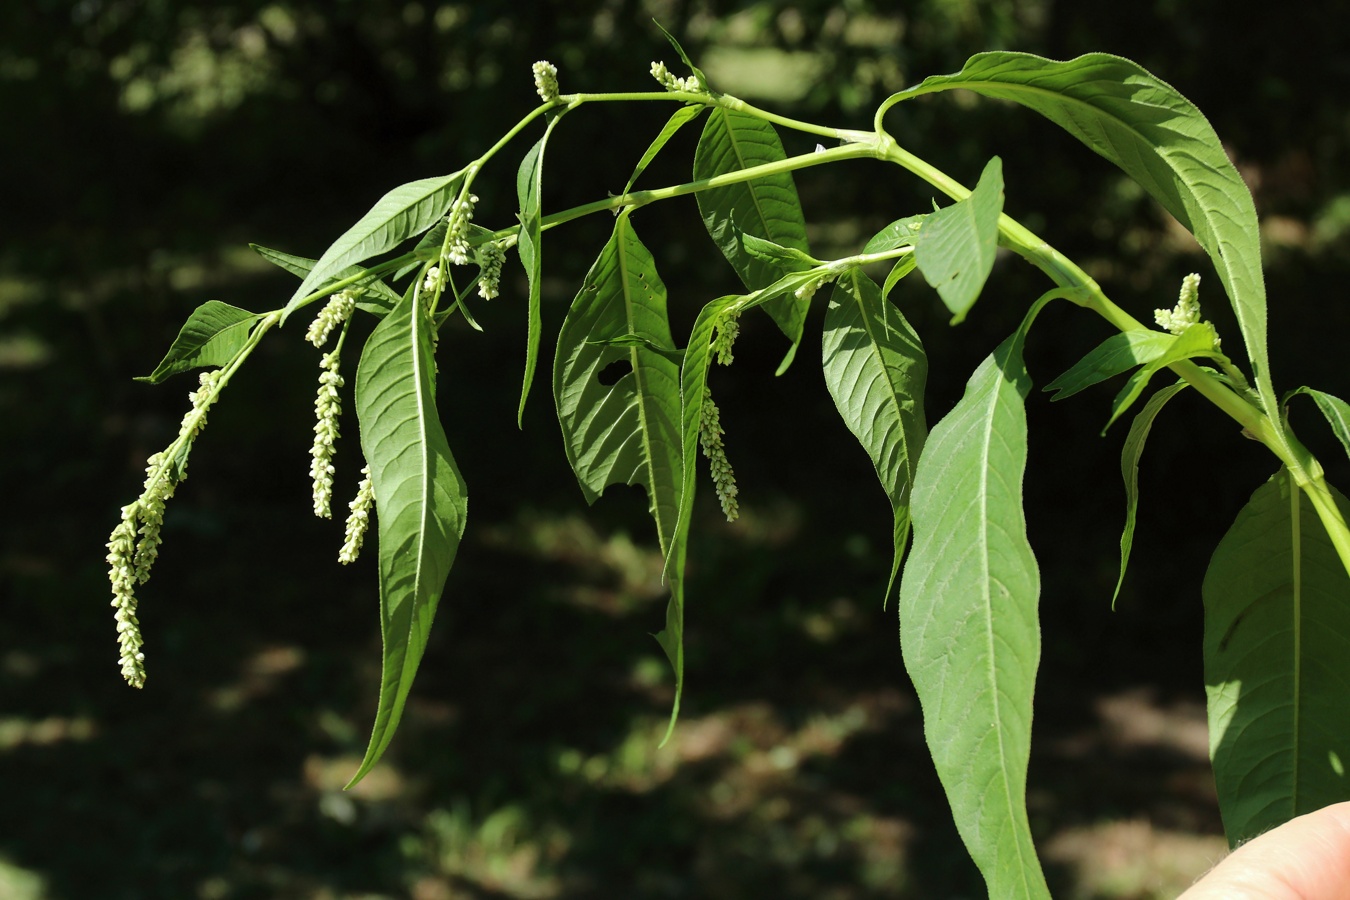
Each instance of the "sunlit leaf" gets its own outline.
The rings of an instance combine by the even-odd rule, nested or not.
[[[1187,382],[1182,381],[1160,390],[1151,397],[1135,418],[1122,448],[1121,469],[1127,496],[1126,519],[1120,543],[1120,571],[1112,598],[1113,610],[1124,579],[1130,557],[1137,518],[1139,462],[1148,436],[1154,421],[1163,407],[1170,399],[1187,386]]]
[[[163,359],[150,375],[139,377],[134,380],[157,384],[174,374],[200,367],[219,367],[229,363],[246,343],[252,327],[262,316],[219,301],[207,301],[196,309],[188,318]]]
[[[1288,403],[1295,395],[1306,394],[1314,401],[1348,454],[1350,456],[1350,405],[1330,394],[1304,386],[1290,393],[1284,402]]]
[[[542,231],[541,206],[543,159],[546,144],[561,115],[550,117],[545,133],[522,160],[517,175],[517,192],[520,208],[519,217],[521,224],[518,242],[518,252],[527,276],[529,287],[527,314],[527,348],[522,390],[518,408],[518,427],[523,425],[523,414],[536,369],[542,330],[541,295],[542,265],[541,247]]]
[[[921,228],[928,215],[922,214],[903,218],[888,225],[871,238],[861,251],[868,254],[884,252],[906,246],[914,246],[918,241]]]
[[[1064,373],[1045,386],[1042,390],[1057,392],[1049,399],[1056,401],[1069,397],[1090,386],[1157,359],[1175,343],[1174,335],[1150,330],[1134,330],[1111,335]]]
[[[904,662],[921,701],[926,740],[965,846],[984,876],[990,898],[1049,898],[1032,841],[1025,801],[1034,687],[1040,652],[1038,613],[1039,573],[1026,533],[1022,488],[1027,448],[1024,402],[1031,385],[1022,360],[1023,335],[1029,320],[976,369],[958,405],[933,428],[917,466],[911,503],[914,543],[904,567],[899,598],[901,644]]]
[[[352,287],[358,289],[357,307],[381,318],[400,301],[401,295],[376,276],[353,282]],[[266,260],[303,279],[307,277],[315,264],[315,260],[286,253],[250,243],[251,248]],[[332,283],[368,271],[360,266],[352,265],[334,273],[325,283],[317,286],[316,291]]]
[[[1132,61],[1102,53],[1090,53],[1062,63],[1023,53],[991,52],[973,55],[958,74],[932,77],[887,99],[887,106],[918,95],[959,88],[1024,105],[1044,115],[1131,176],[1196,237],[1213,262],[1235,310],[1267,414],[1278,424],[1275,396],[1268,369],[1266,338],[1266,300],[1261,264],[1258,224],[1252,196],[1205,116],[1179,92]]]
[[[1103,433],[1137,400],[1154,374],[1171,364],[1182,360],[1198,358],[1224,359],[1217,347],[1217,336],[1212,325],[1206,321],[1190,325],[1181,335],[1172,336],[1159,353],[1132,374],[1113,401],[1111,414]]]
[[[705,73],[695,65],[675,37],[656,21],[657,27],[676,51],[680,58],[690,70],[699,80],[701,87],[705,90],[712,92],[712,88]]]
[[[969,197],[928,215],[917,235],[914,256],[919,269],[953,314],[952,324],[959,323],[977,299],[992,269],[997,249],[998,225],[1003,203],[1003,186],[1001,160],[995,156],[986,166],[974,190]]]
[[[624,188],[622,195],[628,194],[642,173],[675,134],[686,124],[695,119],[708,107],[702,104],[689,104],[676,110],[658,135],[649,146],[637,164],[633,173]]]
[[[450,175],[424,179],[404,184],[388,192],[359,220],[332,244],[318,260],[288,303],[284,315],[288,316],[302,300],[341,270],[390,250],[409,238],[426,230],[445,214],[459,189],[463,173],[458,172]]]
[[[910,526],[909,504],[914,472],[926,434],[923,398],[928,363],[918,336],[897,308],[883,300],[877,285],[858,269],[839,277],[825,317],[823,340],[823,366],[827,386],[846,425],[866,449],[893,507],[893,564],[885,598],[889,598],[898,572]]]
[[[741,230],[785,247],[809,253],[804,219],[795,185],[789,172],[696,193],[696,198],[707,230],[750,291],[772,284],[782,273],[776,266],[747,253],[738,238]],[[720,108],[711,110],[695,153],[694,179],[706,179],[786,158],[778,135],[769,123],[748,114]],[[784,300],[767,304],[765,308],[794,346],[800,342],[805,315],[805,306]]]
[[[1204,652],[1211,753],[1225,832],[1232,845],[1300,815],[1350,798],[1346,767],[1350,760],[1350,721],[1344,706],[1350,694],[1350,580],[1311,503],[1295,485],[1287,470],[1282,470],[1254,493],[1215,551],[1203,584],[1205,615]],[[1338,492],[1332,492],[1343,516],[1350,517],[1350,506]]]
[[[368,337],[356,375],[355,404],[361,431],[361,447],[370,468],[378,525],[381,631],[383,639],[383,661],[377,713],[366,755],[350,784],[355,784],[376,764],[392,739],[428,639],[429,629],[464,531],[467,513],[466,486],[454,460],[434,402],[434,378],[430,326],[425,310],[415,308],[411,290]]]

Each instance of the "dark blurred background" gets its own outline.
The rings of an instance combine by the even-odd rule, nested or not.
[[[1019,0],[514,3],[114,0],[0,4],[0,477],[9,510],[0,527],[0,898],[917,898],[982,896],[923,747],[922,724],[881,596],[888,568],[889,509],[868,460],[835,415],[809,341],[787,376],[771,375],[786,346],[771,325],[751,320],[715,386],[742,491],[743,519],[728,527],[710,502],[698,510],[691,556],[684,717],[668,747],[657,750],[672,688],[652,633],[663,625],[660,562],[640,491],[615,489],[588,511],[566,466],[543,368],[520,432],[513,422],[523,356],[523,278],[508,274],[501,298],[476,310],[485,335],[456,326],[442,339],[440,406],[471,492],[471,520],[404,723],[382,767],[346,794],[374,712],[379,646],[374,566],[336,566],[342,524],[311,517],[307,468],[317,356],[293,326],[270,337],[218,405],[169,512],[156,577],[140,591],[150,680],[142,693],[120,682],[103,553],[119,507],[138,494],[145,457],[172,439],[193,379],[141,385],[193,307],[210,298],[261,311],[281,305],[293,284],[250,252],[248,240],[314,257],[391,185],[460,168],[535,104],[529,69],[536,58],[558,64],[563,91],[650,90],[649,61],[677,62],[651,20],[674,32],[722,90],[798,118],[864,129],[880,99],[985,49],[1020,49],[1062,59],[1101,49],[1136,59],[1205,109],[1256,194],[1268,267],[1274,376],[1281,390],[1308,384],[1342,395],[1350,248],[1350,107],[1350,6],[1323,0],[1285,16],[1244,17],[1217,0],[1098,4]],[[1164,414],[1145,456],[1135,564],[1111,612],[1123,502],[1118,456],[1125,425],[1099,438],[1114,385],[1056,405],[1032,398],[1027,513],[1042,572],[1043,655],[1029,792],[1033,824],[1057,897],[1172,897],[1223,849],[1205,750],[1199,585],[1212,547],[1273,461],[1205,403],[1183,393]],[[1137,317],[1173,303],[1182,275],[1201,271],[1204,307],[1234,352],[1241,342],[1208,261],[1160,208],[1093,154],[1027,111],[958,94],[907,104],[887,119],[899,140],[970,184],[993,153],[1004,157],[1008,210],[1078,261]],[[956,329],[918,278],[897,291],[931,353],[930,418],[951,408],[974,366],[1014,325],[1045,284],[1026,265],[1003,259],[972,318]],[[547,152],[546,213],[617,192],[670,108],[595,106],[568,115]],[[933,192],[900,171],[862,162],[802,173],[798,181],[818,256],[850,252],[886,221],[929,208]],[[677,333],[735,278],[708,245],[691,200],[645,209],[634,220],[666,277]],[[611,225],[604,215],[547,233],[545,318],[554,329]],[[1110,332],[1067,306],[1042,316],[1028,350],[1033,377],[1043,385]],[[480,177],[478,222],[498,228],[514,221],[514,166],[533,131]],[[1342,488],[1349,483],[1344,455],[1308,407],[1293,418]],[[639,185],[686,181],[694,134],[680,136]],[[335,508],[355,489],[354,418],[347,418]],[[815,138],[784,134],[789,153],[810,150]]]

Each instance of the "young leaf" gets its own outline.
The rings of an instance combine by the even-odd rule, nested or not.
[[[636,236],[627,213],[618,216],[613,233],[590,270],[561,327],[554,365],[554,392],[567,455],[588,503],[593,501],[611,484],[643,485],[663,552],[669,558],[679,514],[682,478],[680,368],[668,355],[648,347],[645,341],[628,340],[629,335],[642,335],[660,347],[674,347],[666,312],[667,294],[649,251]],[[683,608],[683,581],[678,570],[668,572],[675,609],[667,618],[676,625],[658,638],[672,658],[676,673],[676,698],[670,724],[673,729],[682,690],[682,650],[678,650]],[[626,369],[616,380],[606,377],[611,367]]]
[[[928,215],[921,214],[904,218],[891,223],[876,234],[863,248],[863,253],[879,253],[905,246],[914,246],[918,240],[921,228]]]
[[[337,272],[394,248],[405,240],[426,230],[445,214],[459,189],[464,173],[458,172],[450,175],[423,179],[399,186],[385,194],[372,208],[325,251],[288,302],[283,319],[291,313],[303,299],[327,281]]]
[[[561,115],[550,117],[545,133],[522,160],[517,175],[517,191],[520,208],[519,218],[521,223],[517,248],[529,283],[526,361],[521,395],[518,407],[518,427],[523,427],[523,413],[536,369],[542,331],[541,298],[542,259],[541,254],[542,223],[541,216],[542,168],[545,146]]]
[[[669,141],[684,125],[693,120],[707,108],[704,104],[689,104],[676,110],[658,135],[649,146],[637,164],[621,195],[628,194],[642,173]]]
[[[1133,373],[1112,402],[1112,413],[1102,433],[1137,400],[1154,374],[1174,362],[1196,358],[1223,358],[1222,354],[1217,350],[1217,336],[1212,325],[1206,321],[1190,325],[1182,334],[1170,338],[1162,352],[1146,363]]]
[[[1311,504],[1283,469],[1254,493],[1215,551],[1203,584],[1205,615],[1204,652],[1211,753],[1225,831],[1232,846],[1299,815],[1350,798],[1350,782],[1344,773],[1350,758],[1350,723],[1343,704],[1350,691],[1350,580]],[[1332,492],[1343,515],[1350,516],[1350,507],[1339,493]]]
[[[986,166],[972,194],[965,199],[928,215],[916,239],[914,255],[919,269],[953,314],[952,325],[961,322],[978,297],[992,269],[997,248],[998,225],[1003,203],[1003,186],[1001,160],[995,156]]]
[[[789,172],[752,181],[698,192],[696,198],[707,230],[747,287],[752,290],[768,286],[780,276],[779,268],[747,253],[738,238],[741,228],[781,246],[809,253],[804,217],[794,182]],[[693,178],[705,179],[786,158],[778,135],[769,123],[748,114],[718,108],[711,111],[695,153]],[[800,342],[806,313],[805,306],[786,299],[768,304],[765,309],[795,346]]]
[[[356,376],[355,401],[364,456],[369,464],[378,524],[381,629],[383,640],[382,678],[374,727],[364,759],[348,786],[357,782],[375,765],[392,739],[427,642],[429,629],[463,533],[467,514],[466,486],[452,455],[433,398],[434,381],[430,322],[411,291],[376,327],[365,344]]]
[[[903,569],[899,604],[903,658],[922,705],[926,739],[964,844],[985,878],[990,898],[1049,898],[1049,893],[1033,847],[1025,802],[1033,696],[1040,651],[1038,615],[1039,573],[1026,533],[1021,493],[1027,446],[1024,402],[1031,385],[1022,360],[1024,333],[1040,304],[1036,305],[1021,328],[978,367],[956,407],[933,428],[916,470],[911,506],[914,542]]]
[[[378,317],[384,317],[399,301],[402,296],[377,277],[354,282],[353,287],[359,289],[357,307]],[[250,243],[251,248],[266,260],[303,279],[307,277],[315,264],[315,260],[286,253]],[[367,271],[360,266],[352,265],[333,274],[324,284],[316,286],[316,290],[334,282]]]
[[[923,398],[928,363],[919,338],[899,310],[884,300],[877,285],[857,268],[839,277],[824,320],[823,365],[827,386],[844,421],[871,458],[893,508],[893,565],[884,600],[889,598],[898,574],[910,525],[909,504],[914,472],[926,434]]]
[[[675,37],[668,32],[659,23],[654,21],[658,28],[676,51],[679,57],[698,79],[703,89],[713,93],[711,86],[705,73],[693,63]]]
[[[1120,543],[1121,553],[1120,571],[1112,598],[1112,609],[1114,610],[1128,565],[1137,518],[1139,461],[1155,418],[1169,400],[1188,385],[1182,381],[1160,390],[1151,397],[1133,421],[1122,450],[1121,469],[1127,496],[1126,520]]]
[[[786,247],[750,234],[741,233],[740,237],[742,246],[748,255],[771,265],[783,272],[800,272],[821,265],[822,261],[798,249]]]
[[[1285,399],[1286,405],[1294,396],[1305,394],[1311,397],[1330,425],[1336,436],[1350,456],[1350,405],[1332,395],[1303,386],[1290,393]]]
[[[157,384],[174,374],[199,367],[220,367],[230,362],[245,344],[253,325],[262,316],[219,301],[207,301],[196,309],[188,318],[163,359],[150,375],[138,377],[133,380]]]
[[[1235,309],[1258,388],[1270,418],[1278,423],[1277,407],[1268,369],[1266,338],[1266,299],[1261,267],[1258,223],[1251,194],[1225,152],[1211,125],[1196,107],[1171,86],[1129,60],[1098,52],[1060,63],[1025,53],[991,52],[973,55],[958,74],[932,77],[887,99],[886,106],[917,95],[958,88],[1025,105],[1050,119],[1129,174],[1194,235],[1210,257]]]
[[[1162,355],[1175,341],[1174,335],[1150,330],[1136,330],[1115,334],[1106,339],[1067,371],[1044,387],[1043,391],[1057,391],[1050,399],[1057,402],[1088,387],[1142,364],[1150,363]]]

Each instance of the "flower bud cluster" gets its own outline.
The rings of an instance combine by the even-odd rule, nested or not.
[[[127,683],[136,688],[143,687],[145,678],[143,642],[136,613],[137,604],[134,588],[138,579],[133,560],[135,549],[137,524],[140,505],[139,501],[122,508],[120,522],[113,532],[107,545],[109,552],[106,559],[110,566],[110,576],[119,646],[119,655],[122,674]]]
[[[133,561],[137,583],[145,583],[150,578],[150,571],[157,556],[166,501],[173,496],[175,486],[167,471],[166,459],[163,453],[155,453],[148,458],[143,492],[138,502],[139,536]]]
[[[532,69],[535,86],[539,95],[544,102],[551,102],[559,98],[559,85],[557,79],[557,67],[547,61],[541,60],[533,64]]]
[[[350,564],[358,557],[362,547],[365,534],[368,528],[370,510],[373,504],[373,486],[368,465],[362,469],[363,477],[355,497],[349,504],[350,512],[346,522],[344,543],[339,552],[338,561],[343,564]]]
[[[456,265],[465,265],[470,261],[469,253],[470,249],[467,239],[469,224],[472,220],[475,205],[478,201],[478,197],[472,193],[457,199],[452,203],[448,218],[447,258]]]
[[[837,278],[837,274],[826,274],[818,278],[804,284],[794,291],[794,296],[799,299],[807,301],[811,300],[816,292],[823,286],[830,284]]]
[[[185,415],[180,425],[179,436],[190,443],[206,426],[206,412],[217,398],[217,391],[223,370],[214,370],[200,374],[198,390],[188,394],[192,407]]]
[[[341,414],[341,401],[339,389],[344,386],[344,381],[338,370],[339,364],[339,355],[335,352],[324,356],[321,362],[323,370],[320,375],[318,392],[315,403],[316,421],[314,428],[315,437],[311,450],[311,475],[313,486],[313,507],[315,515],[324,518],[331,518],[331,499],[334,470],[332,461],[339,432],[338,420]]]
[[[720,412],[712,399],[710,391],[705,387],[699,435],[703,453],[708,458],[716,492],[723,512],[729,523],[739,516],[738,491],[733,471],[727,459],[722,439],[724,432],[720,424]]]
[[[693,75],[686,78],[679,78],[669,71],[663,62],[653,62],[650,69],[650,73],[659,83],[669,91],[678,92],[699,93],[705,91],[697,76]]]
[[[732,352],[734,343],[739,333],[738,313],[728,313],[723,314],[715,323],[715,335],[711,344],[711,348],[716,357],[719,364],[726,366],[731,364],[734,358]]]
[[[1165,330],[1175,335],[1179,335],[1191,325],[1200,321],[1200,309],[1198,299],[1199,274],[1193,273],[1184,277],[1177,305],[1171,309],[1157,309],[1154,313],[1156,323]]]
[[[344,290],[332,295],[327,303],[314,319],[306,334],[306,339],[317,348],[321,348],[327,341],[332,331],[350,318],[355,308],[355,296],[352,292]]]
[[[426,271],[422,287],[422,293],[433,294],[439,288],[442,282],[442,274],[440,266],[431,266]]]
[[[490,300],[499,296],[500,277],[505,258],[505,251],[499,241],[489,241],[479,246],[477,252],[477,262],[481,269],[478,293],[484,300]]]

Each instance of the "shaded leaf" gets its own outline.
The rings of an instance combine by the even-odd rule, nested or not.
[[[698,77],[701,87],[709,92],[714,93],[705,73],[694,64],[675,37],[657,22],[653,22],[676,51],[679,57],[694,75]]]
[[[944,303],[953,314],[952,325],[961,322],[978,297],[992,269],[997,249],[998,225],[1003,203],[1003,188],[1001,160],[995,156],[986,166],[974,190],[969,197],[928,215],[918,234],[914,255],[918,267],[929,284],[936,289]]]
[[[1137,400],[1154,374],[1172,363],[1187,359],[1200,358],[1224,359],[1223,355],[1217,349],[1217,336],[1212,325],[1206,321],[1190,325],[1182,334],[1173,336],[1160,353],[1151,359],[1132,374],[1112,402],[1112,413],[1102,433]]]
[[[380,277],[372,276],[371,278],[357,281],[352,286],[360,289],[357,299],[357,308],[382,318],[401,298],[401,294],[389,287]],[[286,253],[250,243],[251,248],[266,260],[303,279],[307,277],[315,264],[315,260]],[[319,290],[332,283],[368,271],[360,266],[353,265],[335,273],[315,290]]]
[[[263,316],[219,301],[207,301],[196,309],[188,318],[163,359],[150,375],[135,378],[134,380],[158,384],[174,374],[200,367],[218,368],[230,362],[245,345],[252,327]]]
[[[821,265],[822,261],[815,258],[809,254],[797,249],[783,246],[750,234],[741,233],[741,244],[748,255],[771,265],[780,272],[800,272]]]
[[[1344,708],[1350,682],[1350,580],[1311,503],[1294,484],[1287,470],[1282,470],[1254,493],[1215,551],[1203,584],[1205,615],[1204,652],[1211,753],[1225,832],[1233,845],[1299,815],[1350,798],[1345,766],[1350,760],[1350,721]],[[1332,491],[1343,516],[1350,516],[1344,496]]]
[[[696,193],[696,198],[707,230],[749,290],[757,290],[774,282],[781,274],[777,267],[747,253],[738,237],[741,229],[782,246],[809,253],[804,220],[796,188],[789,172]],[[749,114],[719,108],[711,110],[696,150],[693,177],[701,180],[786,158],[777,133],[769,123]],[[805,306],[782,299],[764,307],[795,347],[800,342],[805,316]]]
[[[1152,396],[1134,419],[1122,449],[1121,468],[1127,497],[1126,519],[1120,543],[1121,552],[1120,571],[1112,598],[1112,608],[1114,609],[1128,565],[1137,518],[1139,461],[1155,418],[1169,400],[1188,385],[1182,381],[1160,390]]]
[[[957,406],[932,429],[916,470],[911,507],[914,543],[904,566],[899,603],[903,658],[923,708],[925,737],[966,848],[984,876],[991,898],[1049,897],[1032,842],[1025,801],[1033,696],[1040,651],[1038,615],[1039,573],[1026,533],[1022,489],[1027,447],[1024,401],[1031,387],[1022,359],[1023,334],[1041,304],[1036,304],[1023,326],[977,368]]]
[[[550,117],[544,134],[523,159],[517,172],[517,194],[520,207],[519,217],[521,224],[518,241],[518,252],[527,276],[529,287],[527,314],[527,348],[522,390],[518,408],[518,427],[523,427],[523,413],[536,370],[542,330],[541,293],[542,267],[541,245],[542,233],[541,202],[543,157],[546,144],[561,114]]]
[[[898,282],[917,268],[913,253],[899,258],[889,272],[882,288],[882,300],[889,300],[889,295]]]
[[[291,313],[303,299],[347,266],[364,261],[392,249],[405,240],[426,230],[445,214],[459,189],[463,173],[458,172],[451,175],[429,178],[407,183],[388,192],[359,220],[341,236],[325,251],[288,302],[283,318]]]
[[[906,246],[912,246],[917,243],[922,225],[928,214],[921,214],[903,218],[888,225],[871,238],[863,249],[863,253],[880,253]]]
[[[1174,343],[1175,337],[1170,334],[1149,330],[1136,330],[1115,334],[1106,339],[1067,371],[1044,387],[1043,391],[1057,391],[1050,399],[1057,402],[1088,387],[1158,358]]]
[[[676,110],[658,135],[649,146],[637,164],[633,173],[622,191],[620,196],[628,194],[642,173],[669,141],[684,125],[698,117],[707,107],[702,104],[688,104]]]
[[[823,340],[823,366],[827,386],[846,425],[864,447],[874,465],[893,508],[893,563],[885,599],[890,597],[900,566],[910,526],[909,505],[914,472],[926,434],[923,398],[928,363],[918,336],[896,307],[884,301],[877,285],[857,268],[839,277],[825,317]]]
[[[466,487],[452,455],[435,406],[431,327],[424,309],[416,309],[413,290],[375,328],[364,347],[356,377],[355,401],[364,455],[369,465],[378,522],[381,630],[383,641],[382,672],[377,713],[366,755],[348,787],[360,780],[378,761],[392,739],[426,645],[430,626],[464,531],[467,513]]]
[[[1021,104],[1041,113],[1130,175],[1195,236],[1213,262],[1236,311],[1259,391],[1271,419],[1278,423],[1274,391],[1269,376],[1266,340],[1266,298],[1261,266],[1258,224],[1252,195],[1227,156],[1217,135],[1204,115],[1174,88],[1130,60],[1095,52],[1062,63],[1023,53],[991,52],[973,55],[958,74],[932,77],[887,99],[886,106],[914,96],[958,88]]]
[[[1311,397],[1350,456],[1350,405],[1330,394],[1303,386],[1290,393],[1285,400],[1286,405],[1294,396],[1305,394]]]

